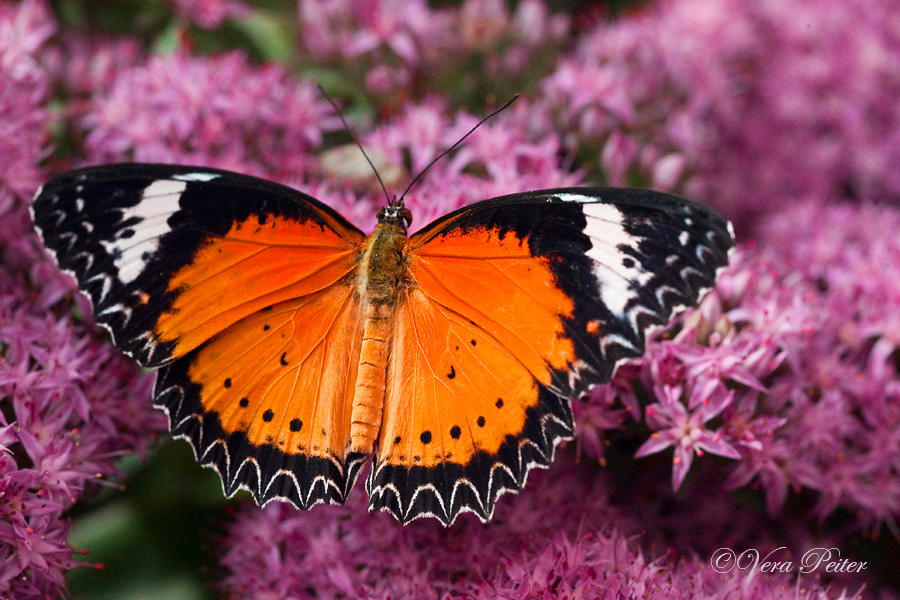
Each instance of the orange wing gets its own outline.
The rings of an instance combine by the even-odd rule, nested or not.
[[[168,413],[173,434],[190,440],[200,462],[219,471],[228,496],[244,486],[261,502],[282,497],[304,508],[320,502],[341,502],[352,484],[361,460],[346,457],[352,395],[361,341],[360,304],[356,281],[365,236],[326,205],[284,186],[219,170],[161,165],[114,165],[71,172],[50,180],[34,202],[35,222],[62,267],[73,271],[93,302],[98,321],[110,328],[118,346],[147,366],[160,366],[154,402]]]
[[[640,191],[584,189],[535,192],[480,203],[444,217],[413,236],[409,243],[409,282],[398,301],[382,424],[375,461],[367,483],[371,507],[390,511],[404,521],[431,515],[448,524],[461,512],[474,512],[483,520],[490,519],[498,495],[522,488],[531,468],[550,464],[557,443],[572,436],[573,424],[569,398],[609,378],[618,361],[641,353],[647,326],[665,323],[678,306],[693,303],[714,280],[716,270],[725,264],[731,241],[726,222],[707,209],[678,199]]]

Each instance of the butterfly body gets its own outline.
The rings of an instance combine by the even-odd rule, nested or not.
[[[117,346],[147,367],[159,368],[153,402],[168,413],[173,434],[191,442],[199,461],[220,473],[226,495],[248,488],[260,503],[281,499],[302,508],[345,501],[363,464],[373,457],[366,485],[372,509],[388,510],[404,522],[429,515],[449,524],[464,511],[489,520],[499,495],[523,488],[530,469],[550,464],[558,443],[573,436],[572,398],[609,379],[620,362],[642,354],[648,328],[665,325],[676,311],[697,303],[726,263],[733,240],[729,224],[713,211],[685,200],[644,190],[574,188],[525,192],[460,208],[407,237],[410,211],[393,203],[382,209],[375,231],[367,236],[333,210],[296,190],[258,179],[213,169],[167,165],[120,164],[78,170],[55,177],[37,195],[32,209],[36,227],[61,268],[73,273],[93,303],[97,321],[111,331]]]
[[[360,267],[360,289],[363,321],[363,332],[352,412],[350,436],[350,452],[365,455],[371,454],[380,427],[386,386],[387,361],[395,307],[401,287],[412,285],[406,274],[407,223],[412,220],[407,209],[402,217],[394,210],[389,212],[382,210],[379,214],[379,222],[374,232],[368,236]]]

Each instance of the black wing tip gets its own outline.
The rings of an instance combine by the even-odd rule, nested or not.
[[[575,302],[575,309],[566,326],[577,346],[570,391],[575,394],[587,391],[594,385],[608,382],[621,363],[644,354],[648,338],[655,330],[668,326],[679,313],[698,305],[715,284],[719,274],[727,265],[734,243],[732,225],[713,209],[669,194],[647,190],[620,190],[608,188],[569,188],[553,192],[562,196],[561,201],[579,206],[584,247],[590,249],[555,268],[559,284]],[[616,227],[621,228],[621,242],[597,256],[591,256],[591,250],[608,243],[604,236]],[[607,296],[622,303],[613,310],[606,301]],[[590,218],[609,224],[594,228],[589,223]],[[616,287],[617,277],[625,280],[624,291]],[[616,212],[608,213],[602,205],[613,207]],[[564,194],[579,194],[574,199]],[[611,292],[603,293],[608,284]]]

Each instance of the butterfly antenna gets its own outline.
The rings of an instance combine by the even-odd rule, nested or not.
[[[322,95],[331,105],[340,119],[345,129],[355,143],[359,148],[369,165],[372,169],[385,195],[388,204],[391,204],[391,198],[381,177],[376,168],[363,147],[356,137],[346,121],[340,109],[335,102],[327,93],[321,85],[317,83],[319,91]]]
[[[423,169],[415,176],[401,196],[398,204],[402,206],[403,200],[413,186],[428,170],[432,166],[442,158],[458,146],[481,125],[510,106],[520,95],[516,94],[505,103],[501,107],[484,117],[461,138],[435,158]]]

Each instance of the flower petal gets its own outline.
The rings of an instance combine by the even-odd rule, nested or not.
[[[661,451],[674,444],[672,439],[657,432],[652,434],[648,440],[639,448],[635,454],[635,458],[641,458]]]

